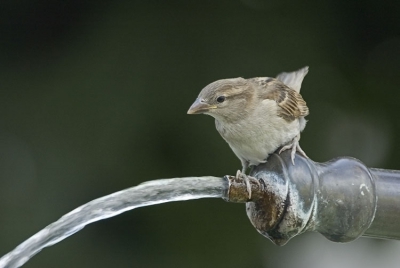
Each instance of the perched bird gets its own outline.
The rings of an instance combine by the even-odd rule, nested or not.
[[[207,114],[215,118],[216,128],[242,163],[242,172],[238,171],[237,176],[241,176],[245,179],[250,200],[251,198],[251,187],[245,172],[250,165],[256,165],[266,162],[268,156],[282,146],[280,153],[285,150],[291,149],[291,158],[294,165],[296,150],[306,157],[306,153],[299,147],[300,133],[305,127],[306,123],[305,117],[309,114],[308,107],[299,92],[304,78],[308,71],[308,66],[297,71],[279,74],[276,78],[260,77],[247,79],[241,78],[224,79],[213,82],[202,89],[197,99],[188,110],[188,114]]]

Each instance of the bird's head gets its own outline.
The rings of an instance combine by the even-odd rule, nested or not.
[[[232,79],[225,79],[216,81],[203,88],[199,95],[188,111],[187,114],[207,114],[212,116],[218,120],[227,120],[231,121],[242,118],[248,111],[248,106],[254,94],[251,86],[246,79],[240,78],[234,78]]]

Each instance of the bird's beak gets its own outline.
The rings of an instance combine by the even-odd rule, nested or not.
[[[199,114],[207,112],[211,109],[214,109],[218,107],[214,106],[208,104],[202,100],[198,98],[197,98],[195,102],[192,104],[187,113],[188,114]]]

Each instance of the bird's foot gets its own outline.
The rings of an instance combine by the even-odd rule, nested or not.
[[[240,171],[239,169],[236,174],[236,178],[238,179],[242,178],[245,181],[248,194],[248,200],[251,200],[252,195],[251,186],[249,178],[245,173]]]
[[[300,153],[300,154],[306,158],[308,158],[308,157],[305,153],[301,148],[299,144],[299,138],[297,135],[292,141],[292,142],[287,145],[283,146],[279,152],[279,154],[284,151],[290,149],[291,149],[291,158],[293,165],[295,165],[294,158],[295,160],[296,150]]]

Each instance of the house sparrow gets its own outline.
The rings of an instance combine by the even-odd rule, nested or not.
[[[279,153],[285,150],[291,149],[291,158],[294,165],[296,150],[306,157],[306,155],[299,145],[300,133],[305,127],[306,123],[305,117],[310,113],[300,93],[301,84],[308,71],[308,66],[297,71],[279,74],[276,78],[262,77],[246,79],[240,78],[225,79],[216,81],[203,88],[198,97],[187,112],[189,114],[205,114],[214,116],[217,130],[240,160],[242,165],[242,171],[237,173],[237,177],[242,177],[246,180],[248,195],[251,200],[251,187],[245,172],[250,165],[257,165],[265,162],[269,155],[283,145]]]

